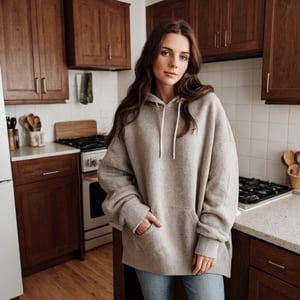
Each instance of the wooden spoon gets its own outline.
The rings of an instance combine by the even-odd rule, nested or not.
[[[32,128],[33,131],[35,127],[34,122],[34,116],[31,112],[27,117],[27,121]]]
[[[38,116],[34,116],[33,120],[34,126],[34,131],[40,131],[41,127],[41,122],[39,117]]]
[[[29,131],[33,131],[32,127],[30,125],[27,121],[23,121],[23,124],[22,124],[24,128],[28,130]]]
[[[294,152],[290,150],[288,150],[284,152],[283,155],[283,160],[286,165],[286,166],[290,167],[289,166],[296,163],[295,159]]]
[[[300,164],[300,151],[295,152],[295,155],[294,156],[297,163]]]

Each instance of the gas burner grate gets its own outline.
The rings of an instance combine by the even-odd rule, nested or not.
[[[57,140],[56,143],[62,144],[77,148],[81,150],[82,152],[96,150],[101,149],[105,149],[106,147],[106,141],[105,136],[101,135],[97,135],[95,136],[91,136],[75,138],[69,138]]]
[[[268,199],[290,192],[293,189],[287,186],[274,183],[273,182],[265,181],[254,178],[239,177],[239,202],[246,205],[255,204]]]

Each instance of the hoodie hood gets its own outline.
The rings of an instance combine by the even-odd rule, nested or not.
[[[177,135],[180,119],[180,111],[182,103],[185,100],[177,96],[173,98],[170,102],[166,104],[165,102],[153,94],[151,93],[148,98],[147,101],[155,105],[157,110],[158,111],[162,110],[161,117],[160,131],[159,146],[160,151],[159,152],[159,157],[162,158],[163,154],[163,146],[164,132],[165,122],[166,108],[172,106],[177,105],[177,114],[176,123],[173,135],[173,144],[172,157],[174,161],[176,158],[176,141]]]

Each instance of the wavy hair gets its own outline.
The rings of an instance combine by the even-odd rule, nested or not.
[[[213,87],[209,85],[205,85],[201,84],[198,75],[201,65],[201,57],[199,48],[193,30],[185,20],[169,20],[163,22],[156,26],[145,43],[140,57],[135,66],[135,79],[128,89],[126,97],[122,100],[115,114],[113,126],[107,138],[108,145],[116,135],[122,139],[124,127],[134,121],[138,117],[141,107],[146,101],[150,93],[155,91],[155,77],[153,71],[153,64],[159,54],[160,49],[165,35],[172,33],[180,34],[184,36],[189,40],[190,50],[190,55],[186,72],[180,80],[175,84],[174,89],[175,95],[185,99],[181,106],[181,115],[184,121],[184,126],[182,131],[179,136],[186,134],[189,130],[193,130],[197,128],[196,122],[190,113],[188,107],[189,102],[196,100],[210,92],[213,91]]]

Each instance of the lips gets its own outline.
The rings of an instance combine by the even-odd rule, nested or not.
[[[177,74],[173,72],[166,72],[164,73],[168,76],[174,77],[178,75]]]

